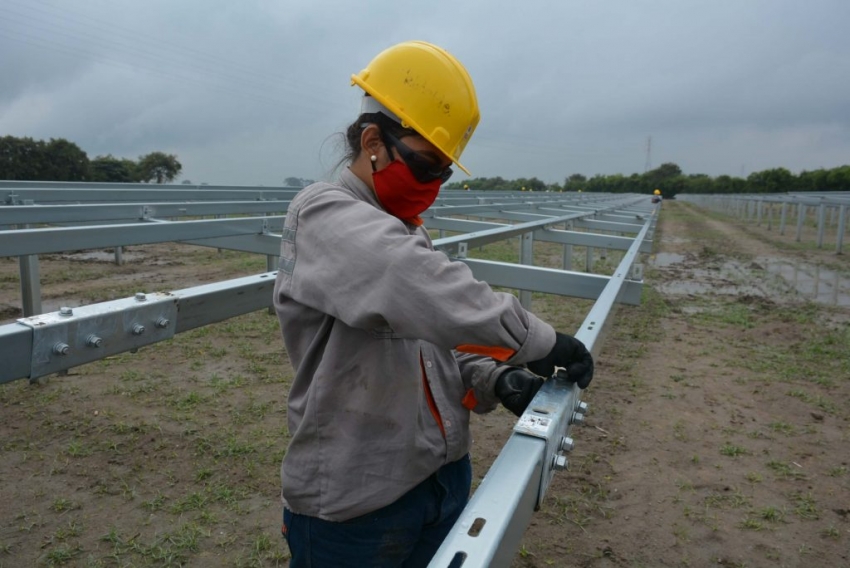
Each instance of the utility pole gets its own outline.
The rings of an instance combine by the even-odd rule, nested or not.
[[[646,149],[645,168],[644,173],[648,172],[651,168],[651,136],[648,136],[646,144]]]

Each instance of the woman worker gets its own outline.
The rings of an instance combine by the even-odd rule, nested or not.
[[[281,469],[285,536],[292,554],[291,567],[386,567],[427,565],[467,503],[471,484],[469,414],[491,411],[500,403],[519,416],[556,366],[566,368],[570,379],[584,389],[593,377],[593,359],[580,341],[553,328],[522,308],[515,296],[496,292],[474,278],[468,267],[434,250],[419,215],[431,205],[455,165],[468,173],[458,161],[480,118],[473,82],[460,62],[444,50],[424,41],[400,43],[381,52],[351,81],[365,91],[360,115],[346,130],[348,166],[335,183],[316,183],[300,191],[290,204],[285,222],[274,299],[286,349],[296,372],[288,400],[288,424],[291,438]]]

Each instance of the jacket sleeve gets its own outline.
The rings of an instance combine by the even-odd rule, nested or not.
[[[495,382],[499,375],[512,367],[499,364],[489,357],[468,353],[454,352],[467,393],[462,402],[467,409],[480,414],[489,412],[495,409],[500,402],[495,393]]]
[[[550,352],[555,340],[554,329],[521,307],[514,295],[494,292],[486,283],[476,280],[466,264],[451,261],[446,255],[431,248],[426,237],[410,233],[402,222],[369,204],[358,200],[342,189],[326,189],[322,191],[308,192],[290,206],[284,231],[281,266],[285,273],[280,292],[299,302],[336,318],[352,327],[369,331],[389,327],[397,337],[426,340],[442,347],[491,356],[510,365],[540,359]]]

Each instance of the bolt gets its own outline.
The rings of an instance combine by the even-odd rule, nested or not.
[[[577,412],[574,412],[572,415],[571,423],[575,424],[579,424],[583,423],[585,419],[584,415]]]
[[[72,308],[68,307],[60,307],[59,313],[63,316],[72,316],[73,312]]]
[[[562,451],[568,452],[573,450],[574,446],[574,441],[571,437],[563,436],[559,448]]]
[[[167,318],[161,317],[157,319],[155,323],[156,327],[161,328],[167,328],[170,323],[170,322]]]
[[[89,347],[98,348],[101,346],[103,341],[102,338],[92,334],[86,338],[86,343]]]
[[[145,332],[145,328],[143,325],[139,324],[135,324],[132,329],[132,333],[135,335],[141,335]]]
[[[576,412],[583,415],[587,413],[588,409],[588,405],[584,402],[580,402],[576,408]]]
[[[146,295],[143,293],[140,292],[135,294],[135,299],[140,302],[146,301]]]
[[[567,459],[563,454],[559,454],[553,457],[552,469],[556,471],[561,471],[567,468]]]
[[[67,356],[70,351],[70,345],[60,342],[53,345],[53,352],[58,355]]]

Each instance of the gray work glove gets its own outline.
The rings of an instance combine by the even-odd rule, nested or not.
[[[495,393],[503,405],[517,416],[521,416],[544,382],[544,379],[527,370],[520,368],[512,368],[498,376],[495,385]]]
[[[558,375],[576,384],[582,389],[587,388],[593,378],[594,364],[592,356],[581,341],[567,334],[556,332],[556,341],[554,347],[547,356],[539,360],[526,363],[527,368],[534,373],[547,378],[553,375],[555,367],[563,367],[567,371],[560,371]]]

